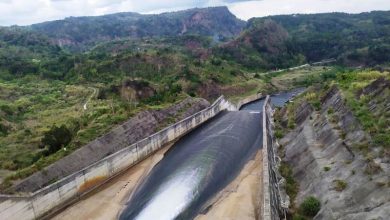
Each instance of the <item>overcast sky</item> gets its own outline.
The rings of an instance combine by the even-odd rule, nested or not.
[[[250,0],[151,0],[0,0],[0,26],[6,26],[15,24],[20,25],[26,25],[51,20],[61,19],[71,16],[82,16],[99,15],[120,12],[125,12],[129,11],[143,13],[157,13],[169,11],[174,11],[196,7],[204,7],[226,5],[239,18],[246,20],[252,17],[259,17],[268,15],[302,13],[336,12],[346,12],[355,13],[376,10],[390,10],[390,0]]]

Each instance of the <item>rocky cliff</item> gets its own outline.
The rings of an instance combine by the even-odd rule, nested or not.
[[[322,95],[320,107],[311,105],[307,101],[297,100],[295,112],[289,112],[285,109],[281,111],[281,126],[287,126],[289,118],[295,122],[295,128],[285,135],[279,142],[281,146],[281,157],[292,169],[292,175],[299,184],[299,190],[294,203],[299,204],[309,196],[316,196],[321,202],[321,210],[313,219],[387,219],[390,215],[390,181],[390,162],[388,152],[388,146],[379,146],[374,144],[370,135],[363,130],[362,126],[348,107],[342,92],[335,85]],[[381,83],[376,81],[363,89],[361,94],[377,96],[390,88],[383,78]],[[388,106],[388,102],[380,102]],[[376,106],[381,106],[377,102]]]

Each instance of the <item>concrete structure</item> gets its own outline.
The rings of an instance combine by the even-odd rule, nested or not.
[[[279,182],[280,176],[277,169],[277,156],[274,149],[276,146],[275,138],[273,134],[273,110],[270,101],[270,96],[267,96],[263,108],[263,163],[263,178],[262,176],[263,184],[262,183],[263,191],[263,198],[262,205],[261,216],[263,220],[272,220],[285,219],[285,215],[286,211],[282,206],[282,205],[279,187]]]
[[[40,190],[25,196],[0,195],[0,219],[4,220],[11,219],[38,219],[57,211],[79,199],[86,194],[142,160],[158,150],[166,144],[184,135],[193,129],[216,115],[223,110],[237,110],[244,104],[256,100],[262,96],[258,94],[247,98],[236,105],[231,103],[222,96],[215,101],[211,106],[144,139],[102,159],[95,163],[52,184]]]
[[[258,94],[254,94],[243,99],[238,102],[235,106],[236,110],[239,110],[243,105],[247,104],[256,100],[258,100],[264,97],[261,93],[256,93]]]

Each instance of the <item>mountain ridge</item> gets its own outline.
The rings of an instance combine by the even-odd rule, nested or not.
[[[84,50],[89,48],[99,42],[107,41],[126,38],[133,38],[138,39],[146,37],[162,37],[177,36],[191,34],[195,34],[213,37],[218,40],[222,40],[232,38],[238,35],[246,24],[229,11],[227,7],[213,7],[211,8],[197,8],[174,12],[169,12],[158,14],[142,14],[131,12],[126,12],[97,16],[71,17],[65,19],[40,23],[27,26],[32,30],[40,32],[47,35],[58,45],[68,47],[75,50]]]

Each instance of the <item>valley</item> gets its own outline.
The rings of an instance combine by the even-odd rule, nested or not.
[[[13,213],[26,214],[25,219],[53,218],[58,219],[158,219],[290,219],[297,220],[320,219],[386,219],[389,215],[390,159],[390,11],[375,11],[356,14],[338,13],[275,15],[241,20],[226,7],[220,6],[151,14],[124,12],[105,15],[73,17],[23,26],[0,26],[0,218],[12,219]]]

